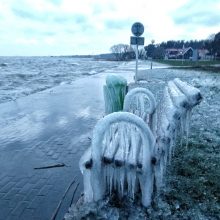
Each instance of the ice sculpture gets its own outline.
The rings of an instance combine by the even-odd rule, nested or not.
[[[112,113],[113,112],[122,111],[123,108],[124,98],[126,94],[127,90],[127,83],[126,79],[119,75],[110,75],[106,77],[106,85],[104,85],[103,90],[104,90],[105,108],[105,113],[108,114]]]
[[[80,168],[84,178],[84,201],[87,202],[97,201],[104,198],[107,195],[111,195],[114,191],[119,199],[126,195],[134,199],[136,194],[140,191],[141,204],[146,207],[150,205],[153,188],[153,168],[152,161],[155,139],[147,124],[139,117],[131,113],[125,112],[116,112],[108,115],[99,121],[94,129],[91,148],[86,151],[86,152],[80,160]]]
[[[155,126],[156,120],[155,116],[156,116],[155,112],[156,108],[156,102],[154,96],[148,89],[142,88],[134,88],[127,93],[125,97],[123,110],[129,112],[130,112],[140,117],[148,124],[152,131],[153,133],[155,130]]]

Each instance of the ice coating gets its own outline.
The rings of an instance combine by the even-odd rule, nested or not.
[[[92,167],[90,168],[90,172],[85,172],[85,168],[81,168],[84,176],[87,175],[84,179],[84,195],[90,195],[84,198],[86,202],[97,201],[104,198],[106,194],[110,194],[116,191],[119,198],[126,195],[134,199],[136,191],[141,190],[141,202],[146,207],[150,205],[153,187],[153,173],[152,163],[151,163],[155,141],[154,137],[148,126],[142,119],[135,115],[127,112],[118,112],[110,114],[99,121],[95,127],[90,154],[87,152],[80,161],[80,167],[82,167],[87,163],[83,161],[92,159]],[[117,145],[114,151],[107,148],[113,148],[113,145]],[[108,132],[113,125],[113,132]],[[85,191],[87,190],[91,190],[92,185],[92,193]],[[107,137],[112,134],[112,137]],[[104,154],[102,148],[104,148]]]
[[[169,81],[168,84],[169,93],[170,93],[172,100],[174,104],[177,108],[181,107],[184,108],[188,108],[188,106],[189,106],[187,101],[187,97],[181,92],[173,81]]]
[[[85,201],[92,201],[93,197],[93,192],[91,183],[90,178],[91,180],[91,170],[89,169],[88,168],[92,166],[91,153],[91,148],[89,148],[83,155],[80,159],[79,164],[80,170],[83,175],[84,191],[84,195]]]
[[[156,145],[154,151],[155,156],[157,159],[157,163],[155,167],[155,172],[156,188],[159,190],[163,184],[163,177],[165,173],[166,169],[167,162],[171,163],[172,154],[173,154],[175,147],[178,133],[180,134],[181,144],[182,146],[182,139],[185,133],[186,139],[186,146],[188,143],[189,127],[191,115],[192,108],[196,105],[201,101],[202,97],[199,90],[188,84],[178,79],[174,79],[173,81],[169,81],[167,86],[164,88],[163,99],[157,109],[157,114],[158,122],[157,120],[156,139]]]
[[[177,109],[173,102],[170,96],[168,89],[168,87],[165,87],[164,92],[164,110],[166,114],[167,118],[170,123],[175,124],[176,122],[176,121],[180,120],[181,114],[181,113],[178,108]]]
[[[159,193],[164,184],[164,179],[167,163],[171,163],[172,156],[175,148],[177,138],[179,133],[181,138],[185,134],[187,140],[189,132],[189,125],[192,108],[200,102],[202,98],[199,90],[176,78],[174,81],[170,81],[164,89],[162,101],[157,106],[152,93],[141,88],[132,89],[125,97],[124,110],[130,112],[119,112],[110,114],[99,121],[94,129],[94,133],[90,150],[86,152],[81,161],[80,167],[84,177],[84,198],[85,202],[97,201],[115,193],[119,199],[126,196],[135,200],[138,193],[140,196],[142,205],[146,207],[150,205],[153,192],[154,192]],[[149,115],[155,116],[154,125],[155,129],[149,128],[148,124],[152,125],[150,119]]]
[[[110,87],[119,86],[121,85],[126,86],[127,84],[127,80],[123,77],[119,75],[117,75],[111,74],[113,75],[108,75],[106,78],[106,85]]]
[[[123,110],[129,112],[133,113],[140,117],[146,122],[147,122],[153,132],[155,129],[155,125],[156,121],[155,117],[156,101],[153,94],[147,89],[143,88],[135,88],[133,89],[127,93],[125,97]]]
[[[104,93],[105,105],[105,113],[108,114],[114,112],[121,111],[123,108],[124,98],[126,94],[127,90],[127,80],[121,76],[119,75],[108,75],[106,78],[106,85],[104,85],[103,89]]]
[[[176,77],[173,81],[181,91],[182,92],[185,94],[188,99],[190,106],[192,107],[196,105],[201,101],[202,97],[199,89],[196,88],[192,86],[185,82],[184,82],[177,78]]]

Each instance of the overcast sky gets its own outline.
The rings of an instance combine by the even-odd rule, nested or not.
[[[210,35],[220,31],[220,0],[165,0],[128,0],[0,0],[0,55],[60,55],[108,53],[111,46],[115,44],[122,43],[129,44],[132,24],[137,21],[142,22],[145,28],[144,36],[146,45],[154,38],[156,44],[168,40],[175,40],[206,39]]]

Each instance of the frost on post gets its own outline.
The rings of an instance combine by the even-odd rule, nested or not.
[[[155,130],[155,126],[156,120],[155,116],[156,116],[155,112],[156,108],[156,102],[154,96],[148,89],[142,88],[135,88],[130,91],[129,91],[125,97],[123,110],[129,112],[130,112],[142,118],[149,126],[154,133]]]
[[[116,75],[108,75],[106,79],[106,86],[105,84],[103,88],[104,92],[105,108],[105,113],[108,114],[119,111],[122,111],[123,107],[124,98],[126,94],[127,88],[127,81],[122,76]]]
[[[91,149],[88,150],[83,156],[80,161],[80,168],[84,178],[84,201],[87,202],[97,201],[103,199],[107,196],[116,195],[118,199],[122,198],[125,196],[135,199],[138,194],[142,205],[146,207],[150,205],[153,188],[153,166],[151,162],[152,159],[155,142],[154,136],[146,123],[139,117],[131,113],[125,112],[119,112],[110,114],[98,122],[94,130]]]

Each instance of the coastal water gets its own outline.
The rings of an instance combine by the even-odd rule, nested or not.
[[[70,84],[78,78],[96,74],[116,67],[120,64],[118,62],[100,61],[94,60],[90,58],[57,57],[0,57],[0,103],[2,103],[10,101],[15,100],[20,97],[26,96],[62,84]]]

